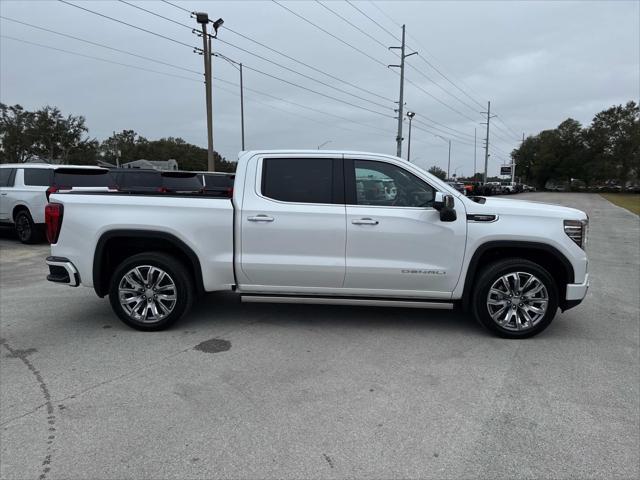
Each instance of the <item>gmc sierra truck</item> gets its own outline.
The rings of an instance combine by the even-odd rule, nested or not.
[[[565,207],[507,199],[467,197],[415,165],[388,155],[338,151],[242,151],[230,197],[149,192],[79,192],[53,193],[46,208],[47,234],[51,244],[48,281],[92,287],[100,298],[108,295],[113,310],[127,325],[145,331],[164,329],[183,316],[199,293],[221,291],[237,292],[243,302],[305,303],[443,309],[459,308],[471,312],[481,324],[502,337],[517,338],[531,337],[548,327],[558,310],[577,306],[585,296],[589,285],[585,248],[588,218],[584,212]]]

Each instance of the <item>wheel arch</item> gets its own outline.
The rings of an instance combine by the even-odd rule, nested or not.
[[[21,203],[17,203],[19,204],[14,205],[12,209],[11,218],[15,224],[16,215],[17,216],[19,212],[24,211],[25,211],[33,218],[30,211],[29,207],[25,204]]]
[[[566,284],[574,282],[575,274],[571,262],[557,249],[551,245],[535,242],[504,240],[506,241],[490,241],[479,246],[472,256],[466,273],[462,299],[462,306],[465,311],[469,310],[474,287],[479,274],[485,266],[496,260],[511,257],[522,258],[534,262],[547,270],[557,283],[559,297],[559,304],[562,309],[566,309]]]
[[[192,249],[180,239],[169,233],[158,231],[121,229],[123,230],[113,230],[103,233],[96,245],[93,262],[93,283],[95,292],[98,296],[103,297],[108,294],[110,281],[115,269],[123,260],[136,254],[151,251],[162,251],[174,256],[183,263],[191,275],[198,293],[204,293],[204,288],[201,264],[198,257]]]

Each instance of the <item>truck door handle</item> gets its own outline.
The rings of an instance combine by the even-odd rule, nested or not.
[[[247,218],[248,221],[255,222],[273,222],[274,218],[266,215],[260,214],[261,215],[252,216]]]
[[[352,224],[357,225],[378,225],[379,223],[378,221],[368,217],[366,218],[356,219],[352,220]]]

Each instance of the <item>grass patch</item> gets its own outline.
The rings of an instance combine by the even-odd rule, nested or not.
[[[640,215],[640,194],[626,193],[602,193],[601,196],[618,206],[622,207],[636,214],[636,215]]]

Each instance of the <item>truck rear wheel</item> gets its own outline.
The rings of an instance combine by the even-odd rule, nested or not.
[[[109,297],[112,308],[124,323],[136,329],[146,331],[157,331],[167,328],[187,312],[193,300],[193,284],[189,273],[182,263],[173,257],[161,252],[149,252],[135,255],[124,260],[116,269],[111,279]]]
[[[538,334],[548,327],[555,316],[558,306],[558,289],[555,281],[545,269],[533,262],[518,258],[511,258],[496,262],[486,267],[481,273],[476,283],[473,301],[473,308],[476,319],[493,333],[505,338],[527,338]]]

